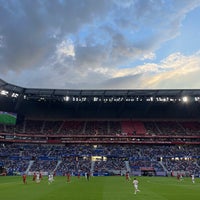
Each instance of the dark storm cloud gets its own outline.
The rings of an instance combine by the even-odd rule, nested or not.
[[[104,8],[104,1],[94,1],[90,0],[80,1],[76,0],[60,1],[47,1],[34,0],[6,1],[0,0],[0,35],[4,41],[4,47],[0,47],[1,61],[0,68],[5,71],[8,70],[20,70],[25,68],[38,67],[44,65],[47,59],[52,55],[56,48],[56,44],[67,34],[74,33],[80,28],[82,24],[90,22],[96,14],[101,13]]]

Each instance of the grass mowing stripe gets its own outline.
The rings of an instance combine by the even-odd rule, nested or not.
[[[55,177],[55,181],[49,185],[46,177],[38,184],[32,181],[32,177],[28,177],[27,180],[28,184],[24,185],[22,182],[22,177],[0,177],[0,183],[1,199],[6,200],[28,200],[50,200],[48,199],[64,200],[68,199],[73,200],[130,200],[134,199],[141,200],[175,200],[179,199],[184,200],[195,200],[199,199],[200,193],[199,186],[200,188],[200,179],[196,178],[194,185],[189,177],[180,182],[176,178],[166,177],[138,177],[139,183],[139,189],[142,191],[134,195],[134,191],[132,183],[133,177],[131,181],[126,181],[124,177],[92,177],[89,182],[83,176],[79,179],[76,177],[71,177],[71,181],[72,182],[68,183],[66,177]]]

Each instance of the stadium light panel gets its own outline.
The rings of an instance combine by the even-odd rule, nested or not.
[[[182,99],[183,102],[188,102],[188,100],[189,100],[187,96],[184,96]]]
[[[69,101],[70,99],[70,97],[69,96],[65,96],[63,97],[64,101]]]
[[[94,97],[93,100],[95,102],[99,100],[99,98],[98,97]]]
[[[0,93],[2,95],[7,96],[9,92],[5,90],[1,90]]]
[[[200,102],[200,97],[194,97],[194,100],[198,102],[199,100]]]
[[[12,93],[11,97],[12,97],[16,98],[20,95],[16,93]]]

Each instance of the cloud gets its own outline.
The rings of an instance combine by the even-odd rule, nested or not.
[[[95,15],[101,16],[105,5],[105,1],[100,1],[96,2],[89,0],[82,1],[82,3],[76,0],[60,1],[37,1],[39,0],[31,1],[1,1],[0,30],[0,35],[5,38],[5,47],[0,50],[2,57],[0,67],[4,69],[4,71],[10,70],[17,71],[32,68],[38,68],[44,64],[52,55],[56,50],[57,45],[62,41],[65,36],[71,33],[75,33],[85,24],[90,23]]]
[[[123,88],[160,87],[158,86],[168,87],[167,80],[175,78],[172,73],[184,70],[177,64],[186,66],[182,61],[187,58],[180,54],[174,54],[157,64],[152,62],[157,58],[156,52],[163,44],[179,35],[182,21],[187,13],[200,5],[200,0],[189,1],[185,0],[170,1],[128,0],[124,1],[116,0],[81,0],[45,1],[36,0],[32,1],[27,0],[13,1],[0,0],[0,67],[2,74],[2,78],[9,82],[19,85],[30,87],[77,88],[110,88],[114,87]],[[133,63],[138,61],[142,61],[147,64],[140,65],[135,67]],[[122,70],[120,66],[128,66],[130,67]],[[185,68],[186,72],[192,74],[193,72]],[[152,63],[148,63],[151,59]]]
[[[170,55],[164,59],[159,63],[147,63],[143,65],[138,66],[135,68],[118,69],[108,68],[101,68],[101,67],[93,69],[93,68],[88,69],[86,73],[82,72],[79,70],[74,70],[74,68],[68,68],[66,70],[65,66],[59,67],[59,70],[56,69],[54,64],[50,66],[50,70],[45,66],[39,69],[41,71],[36,71],[33,69],[24,70],[23,73],[18,74],[19,80],[19,85],[25,87],[31,87],[33,81],[36,88],[50,88],[77,89],[162,89],[187,89],[194,88],[198,89],[200,85],[199,83],[200,65],[200,51],[193,54],[195,55],[185,56],[178,52]],[[16,76],[14,72],[9,72],[9,79],[12,84],[15,76]],[[27,76],[27,74],[31,74],[31,76]],[[26,85],[23,85],[25,81]],[[42,74],[42,79],[40,74]]]
[[[145,88],[148,89],[173,89],[178,88],[182,89],[199,88],[200,85],[198,75],[200,72],[200,52],[196,52],[196,54],[189,56],[184,56],[178,52],[168,56],[158,64],[152,63],[148,63],[133,69],[119,70],[114,73],[115,78],[108,81],[113,83],[109,87],[114,87],[116,83],[123,80],[123,88],[127,88],[132,89],[130,88],[141,89]]]

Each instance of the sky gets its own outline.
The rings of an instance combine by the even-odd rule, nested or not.
[[[0,78],[9,83],[26,88],[80,89],[200,89],[200,25],[199,21],[200,17],[200,0],[0,0]]]

